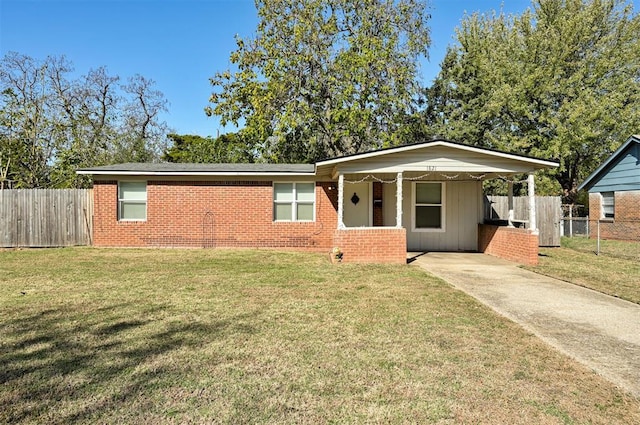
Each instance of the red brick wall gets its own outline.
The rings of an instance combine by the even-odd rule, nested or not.
[[[271,182],[257,181],[186,182],[178,181],[147,181],[147,220],[140,222],[117,221],[117,181],[94,181],[94,230],[93,241],[95,246],[178,247],[268,247],[309,249],[329,252],[333,246],[333,239],[337,223],[337,191],[334,183],[316,183],[316,222],[273,222],[273,195]]]
[[[368,263],[389,263],[406,264],[406,229],[402,228],[367,228],[359,229],[355,228],[346,230],[336,230],[334,237],[334,246],[339,248],[343,253],[343,262]]]
[[[640,221],[640,191],[622,191],[620,192],[615,192],[615,207],[614,214],[616,219],[627,220],[636,220]]]
[[[599,193],[590,193],[589,198],[590,238],[597,238],[598,228],[598,220],[600,220],[600,235],[601,239],[640,241],[640,191],[625,191],[614,193],[614,218],[602,218],[601,213],[601,197]]]
[[[479,224],[478,231],[478,251],[519,263],[529,265],[534,265],[538,264],[538,235],[531,233],[529,230],[516,228],[483,224]]]
[[[601,206],[601,197],[599,193],[589,193],[589,216],[590,220],[597,220],[601,219],[602,215]],[[593,230],[595,229],[590,229]]]

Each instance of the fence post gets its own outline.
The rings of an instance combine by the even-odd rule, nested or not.
[[[569,207],[569,237],[573,237],[573,225],[572,214],[573,204],[570,204]]]
[[[599,255],[600,251],[600,220],[597,220],[597,246],[596,255]]]
[[[588,218],[588,216],[586,220],[585,219],[586,225],[586,233],[587,237],[590,237],[590,230],[589,232],[590,226],[590,222]]]
[[[513,182],[509,181],[508,184],[508,218],[507,216],[508,222],[508,227],[514,227],[513,223],[515,219],[514,210],[513,188]]]
[[[529,218],[529,227],[533,234],[539,234],[539,232],[536,221],[536,207],[534,175],[533,173],[529,173],[527,181],[528,191]]]

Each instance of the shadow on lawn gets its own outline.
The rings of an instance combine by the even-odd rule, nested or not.
[[[4,340],[0,345],[0,423],[31,422],[69,423],[97,420],[102,413],[128,406],[140,406],[151,391],[162,385],[162,379],[177,373],[173,353],[185,348],[195,348],[223,336],[226,332],[253,333],[256,329],[237,325],[247,315],[205,322],[181,322],[173,319],[170,311],[163,312],[164,307],[142,310],[122,304],[81,313],[52,309],[0,323],[0,334]],[[135,311],[136,317],[131,317],[131,311]],[[145,403],[152,402],[150,396]]]

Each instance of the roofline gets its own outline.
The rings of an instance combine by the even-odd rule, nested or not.
[[[559,163],[532,157],[520,154],[509,153],[493,149],[487,148],[476,147],[456,142],[440,139],[437,139],[429,141],[381,149],[363,153],[358,153],[340,157],[325,160],[317,162],[316,166],[323,166],[335,164],[352,160],[369,158],[390,153],[409,151],[427,146],[447,146],[478,153],[490,153],[497,156],[509,159],[524,160],[548,167],[558,167]]]
[[[75,171],[78,175],[111,175],[142,176],[283,176],[312,176],[316,174],[315,170],[308,172],[289,172],[285,171],[279,172],[217,172],[195,171],[146,171],[106,170],[98,170],[83,169]]]
[[[593,186],[592,181],[606,168],[633,142],[640,143],[640,135],[632,135],[612,154],[594,171],[578,186],[578,190],[589,189]]]
[[[477,153],[488,154],[512,160],[516,160],[547,167],[558,167],[559,163],[519,154],[510,153],[488,148],[477,147],[441,139],[436,139],[430,141],[380,149],[368,152],[353,154],[315,162],[313,171],[212,171],[192,170],[170,171],[124,170],[94,169],[88,168],[76,170],[76,174],[82,175],[125,176],[231,176],[315,176],[319,166],[325,166],[400,152],[409,151],[432,146],[446,146]]]

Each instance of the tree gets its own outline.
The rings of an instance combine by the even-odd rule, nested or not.
[[[78,78],[70,78],[74,71],[72,64],[63,57],[48,57],[41,61],[13,52],[3,57],[0,63],[0,158],[9,158],[8,178],[15,187],[77,187],[89,185],[90,181],[87,176],[77,176],[74,171],[78,168],[121,162],[158,160],[166,145],[167,124],[159,120],[159,113],[166,109],[166,101],[162,93],[155,89],[153,81],[137,75],[129,79],[126,85],[120,84],[120,77],[109,75],[105,67],[97,68]]]
[[[122,134],[130,137],[124,137],[118,160],[122,162],[146,162],[157,160],[163,153],[167,145],[165,137],[168,131],[167,124],[158,121],[159,114],[166,110],[167,102],[162,93],[154,88],[155,82],[137,74],[128,79],[128,83],[123,87],[124,92],[129,95],[130,99],[124,107],[124,114]]]
[[[438,76],[427,92],[429,105],[424,114],[425,126],[431,126],[439,135],[467,143],[560,160],[560,169],[549,174],[561,188],[565,201],[572,202],[577,198],[577,184],[605,159],[623,141],[640,128],[640,17],[633,14],[631,5],[621,0],[534,0],[532,8],[520,16],[506,16],[502,14],[467,16],[457,31],[457,43],[449,48]]]
[[[40,187],[48,184],[50,178],[47,164],[52,158],[56,150],[53,134],[54,128],[50,119],[52,92],[47,84],[48,72],[54,63],[51,59],[40,63],[33,59],[15,54],[9,54],[3,60],[0,69],[0,76],[2,103],[0,103],[0,157],[8,159],[9,165],[7,179],[12,180],[17,187]]]
[[[222,125],[243,123],[247,139],[259,142],[254,147],[265,161],[303,162],[330,156],[353,153],[380,146],[398,144],[403,130],[403,120],[414,109],[420,88],[417,82],[418,58],[426,55],[430,41],[427,23],[429,18],[424,0],[257,0],[256,5],[260,21],[254,38],[245,40],[237,36],[237,50],[231,53],[230,60],[236,69],[216,73],[211,82],[213,89],[207,114],[220,116]]]
[[[56,136],[58,148],[58,152],[51,168],[52,185],[60,187],[87,185],[90,181],[89,176],[79,176],[74,173],[77,168],[114,162],[114,155],[120,151],[113,146],[119,135],[119,129],[114,125],[118,120],[121,98],[118,94],[119,77],[109,75],[105,67],[101,67],[72,82],[57,72],[51,80],[51,84],[54,88],[59,112],[56,120],[58,129]]]
[[[247,141],[243,139],[242,132],[219,135],[216,139],[209,137],[203,137],[195,135],[187,135],[169,134],[168,138],[172,141],[173,145],[163,154],[163,159],[169,162],[180,163],[253,163],[255,160],[254,152],[247,150]]]

